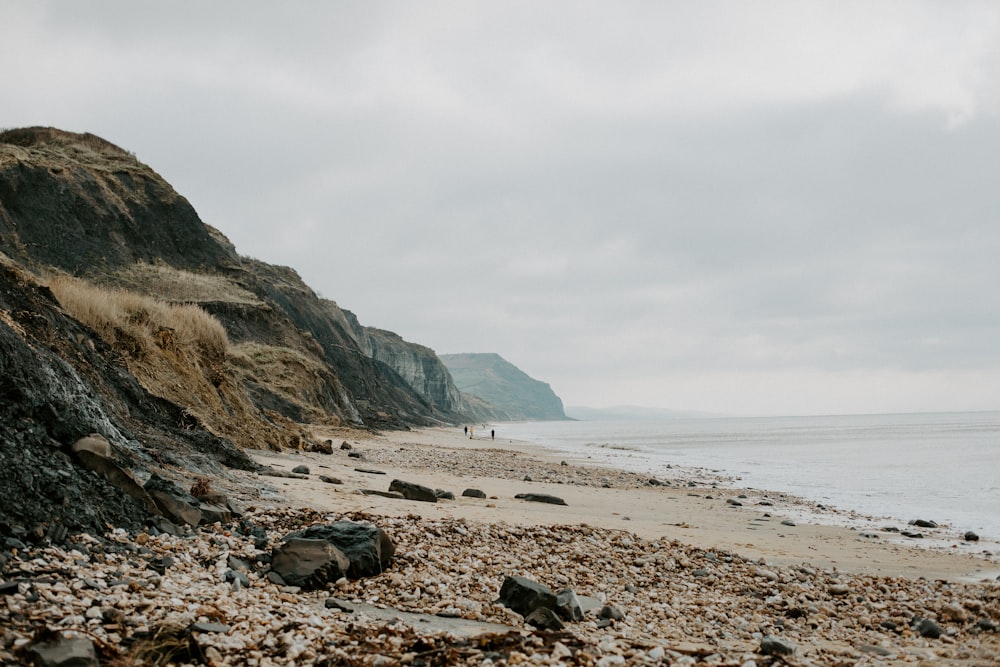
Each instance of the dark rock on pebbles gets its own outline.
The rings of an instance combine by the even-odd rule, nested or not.
[[[520,494],[516,494],[514,498],[534,502],[538,502],[565,506],[568,504],[561,498],[547,494],[525,493]]]
[[[925,618],[914,619],[912,627],[920,636],[927,638],[936,639],[940,637],[944,634],[944,630],[933,620]]]
[[[462,494],[463,497],[486,498],[486,493],[478,489],[468,488],[463,491]]]
[[[417,484],[396,479],[391,482],[389,488],[389,492],[396,492],[402,494],[404,498],[411,500],[426,502],[437,502],[438,497],[434,490],[428,487]]]
[[[792,643],[784,638],[771,635],[766,635],[761,640],[759,649],[762,654],[769,655],[776,655],[781,656],[794,654],[797,647]]]
[[[533,611],[539,608],[555,608],[557,604],[556,594],[547,587],[524,577],[516,576],[507,576],[502,585],[497,602],[523,616],[527,616]]]
[[[314,525],[304,530],[291,533],[284,539],[320,540],[329,543],[348,559],[349,564],[343,575],[351,579],[380,575],[390,564],[395,551],[395,545],[385,531],[371,524],[348,521],[339,521],[331,524]]]
[[[554,631],[563,630],[564,624],[553,610],[547,607],[539,607],[528,614],[525,618],[525,622],[539,629]]]
[[[73,667],[98,667],[100,663],[92,640],[86,637],[67,637],[60,633],[52,632],[28,645],[22,654],[27,664],[36,665],[40,667],[61,667],[69,665]]]

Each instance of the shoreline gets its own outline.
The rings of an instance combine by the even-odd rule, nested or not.
[[[393,516],[416,514],[428,519],[458,518],[485,523],[511,523],[524,526],[583,525],[626,531],[646,540],[669,539],[700,548],[724,550],[777,565],[790,566],[805,564],[852,573],[967,582],[994,580],[1000,572],[1000,555],[989,542],[967,542],[941,528],[924,532],[922,541],[881,530],[891,522],[817,504],[785,493],[739,488],[738,481],[700,469],[674,468],[675,477],[658,486],[648,485],[648,476],[561,456],[541,445],[522,441],[465,437],[460,429],[439,427],[378,434],[338,429],[317,429],[317,438],[332,440],[336,448],[346,441],[363,459],[348,458],[346,450],[335,450],[333,455],[293,452],[255,452],[255,460],[286,472],[303,463],[314,473],[305,479],[269,479],[288,502],[325,511],[362,511]],[[359,494],[362,488],[386,491],[391,480],[398,479],[454,493],[455,500],[426,503]],[[520,493],[544,493],[565,499],[567,506],[555,506],[514,499]],[[485,501],[460,496],[465,488],[479,488],[487,494]],[[339,478],[344,484],[332,485],[318,480],[320,474]],[[367,466],[381,470],[384,476],[356,471]]]
[[[25,664],[30,650],[94,655],[87,664],[336,665],[570,665],[608,667],[635,665],[812,665],[819,666],[932,664],[959,667],[992,664],[1000,653],[1000,582],[987,574],[996,562],[948,550],[918,549],[821,523],[781,524],[782,518],[802,501],[783,494],[725,488],[699,471],[678,470],[677,486],[655,485],[635,473],[570,463],[530,444],[467,439],[455,428],[378,434],[316,427],[322,451],[252,452],[265,467],[257,472],[229,469],[207,482],[239,515],[195,527],[75,536],[69,546],[15,549],[8,555],[0,609],[0,664]],[[294,571],[274,565],[296,531],[343,521],[377,527],[392,544],[392,556],[376,571],[350,578],[311,557],[313,545],[297,556]],[[507,582],[519,580],[580,602],[543,632],[524,604],[500,604]],[[454,499],[419,501],[386,493],[393,478],[453,492]],[[517,493],[548,493],[565,500],[565,506],[518,499]],[[317,572],[324,570],[318,583],[283,576]],[[461,496],[466,487],[482,489],[485,498]]]

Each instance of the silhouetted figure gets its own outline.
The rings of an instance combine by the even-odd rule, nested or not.
[[[468,426],[465,426],[464,429],[464,434],[467,435],[469,430]]]
[[[491,440],[494,440],[495,438],[495,430],[491,430]]]

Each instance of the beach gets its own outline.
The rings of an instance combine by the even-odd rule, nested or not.
[[[259,461],[285,473],[303,464],[311,471],[306,477],[272,479],[279,501],[311,508],[326,517],[363,516],[372,521],[394,521],[434,535],[412,543],[421,558],[434,556],[433,566],[411,562],[405,575],[391,579],[406,592],[379,587],[374,599],[393,609],[453,615],[523,628],[523,618],[492,603],[506,575],[524,576],[555,589],[565,586],[632,611],[612,630],[585,623],[570,627],[596,648],[604,638],[608,656],[624,656],[629,664],[690,664],[703,658],[714,664],[769,664],[774,657],[760,654],[761,637],[776,633],[797,645],[795,664],[909,664],[933,660],[938,664],[995,664],[1000,648],[996,630],[981,630],[1000,620],[999,555],[942,528],[927,543],[889,531],[875,519],[870,530],[856,528],[860,518],[780,493],[741,489],[702,470],[673,469],[674,477],[651,486],[649,476],[563,459],[531,443],[466,436],[459,428],[441,428],[379,434],[316,432],[336,446],[334,455],[301,452],[259,453]],[[455,498],[432,503],[367,494],[363,490],[386,491],[394,478],[455,494]],[[909,624],[924,616],[950,628],[935,640],[924,637]],[[420,587],[442,570],[454,576],[445,590]],[[567,504],[555,505],[515,498],[526,493],[553,495]],[[480,489],[486,498],[463,497],[465,489]],[[968,631],[955,627],[961,617]]]
[[[67,636],[80,636],[122,664],[299,665],[713,665],[994,665],[1000,655],[1000,586],[996,554],[940,529],[929,548],[897,533],[845,527],[837,511],[780,493],[743,489],[702,469],[675,468],[665,480],[561,458],[530,443],[467,437],[455,427],[379,433],[321,427],[303,450],[252,453],[264,467],[259,473],[228,471],[210,483],[243,508],[242,517],[173,535],[154,530],[133,535],[117,530],[109,547],[92,538],[71,550],[48,548],[13,563],[23,579],[5,585],[0,661],[23,658],[30,618],[47,618]],[[344,520],[381,529],[395,545],[392,561],[378,575],[332,581],[311,591],[275,578],[271,560],[290,532]],[[540,630],[497,600],[510,577],[557,591],[572,590],[582,615],[561,620],[559,629]],[[388,491],[395,479],[452,494],[434,502],[414,501]],[[482,491],[482,498],[463,495],[467,489]],[[515,497],[529,493],[550,503]]]
[[[365,459],[346,458],[343,449],[335,457],[306,453],[259,454],[258,460],[283,471],[305,463],[315,474],[307,478],[276,481],[283,496],[304,506],[330,511],[362,511],[395,516],[416,513],[431,519],[449,518],[539,526],[554,524],[591,526],[627,531],[647,540],[673,539],[705,549],[724,549],[788,566],[806,562],[851,573],[971,581],[1000,575],[1000,553],[985,553],[978,542],[965,542],[959,533],[924,534],[938,546],[932,550],[910,538],[880,531],[885,522],[874,521],[866,531],[842,526],[849,517],[834,508],[821,508],[786,494],[744,489],[703,470],[674,469],[673,485],[650,486],[648,476],[564,459],[528,442],[466,437],[461,429],[443,428],[338,437],[336,432],[317,432],[317,438],[332,438],[338,447],[345,441]],[[456,500],[436,503],[412,503],[357,493],[358,488],[388,489],[389,482],[396,478],[455,493]],[[565,499],[566,507],[515,500],[519,493],[546,493]],[[487,501],[460,497],[465,488],[478,488],[488,495]],[[344,485],[330,485],[319,480],[320,473],[342,478]],[[386,475],[382,476],[357,471],[368,463]],[[790,516],[795,526],[782,525]]]

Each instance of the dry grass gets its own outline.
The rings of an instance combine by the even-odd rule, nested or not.
[[[290,403],[297,406],[303,415],[308,415],[310,420],[319,423],[340,423],[337,419],[326,414],[317,407],[328,372],[327,367],[319,360],[292,348],[266,345],[254,342],[245,342],[231,347],[229,356],[230,362],[237,376],[267,387]],[[276,415],[271,415],[271,420],[278,421]]]
[[[118,270],[110,279],[109,283],[145,294],[155,295],[159,298],[167,301],[193,303],[220,302],[259,305],[261,302],[256,296],[225,277],[217,274],[197,273],[176,268],[163,264],[149,264],[141,262]]]
[[[73,133],[49,127],[9,128],[0,132],[0,144],[6,144],[31,151],[40,156],[45,156],[52,159],[60,159],[69,164],[80,163],[110,170],[117,170],[135,168],[145,168],[138,160],[134,154],[121,148],[110,142],[90,133]]]
[[[284,429],[265,419],[246,394],[227,361],[228,342],[225,330],[219,321],[196,306],[171,304],[154,298],[118,289],[111,290],[95,286],[76,278],[61,275],[47,278],[47,283],[64,309],[91,329],[114,350],[123,355],[130,371],[149,392],[179,405],[204,428],[241,446],[256,449],[281,449],[289,437]]]
[[[178,305],[120,289],[108,290],[68,276],[57,276],[48,281],[49,286],[63,307],[77,319],[91,328],[113,348],[128,350],[135,358],[141,358],[154,348],[193,351],[207,366],[224,362],[228,348],[228,340],[225,329],[219,321],[195,305]]]

